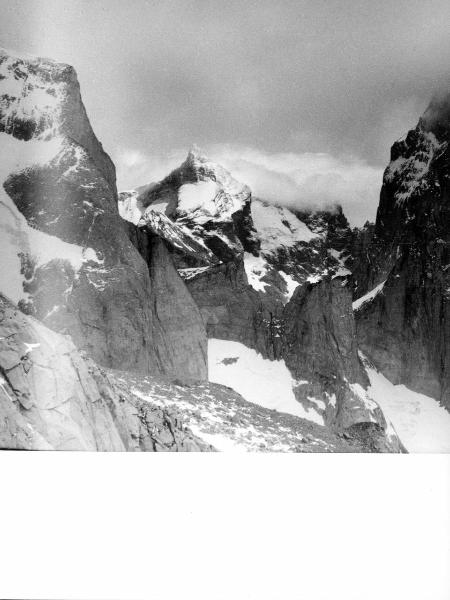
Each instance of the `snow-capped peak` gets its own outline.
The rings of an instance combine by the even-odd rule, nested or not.
[[[70,79],[69,72],[73,72],[72,68],[67,65],[47,59],[11,53],[4,49],[0,49],[0,129],[18,138],[27,140],[33,138],[47,139],[58,134],[62,119],[64,103],[67,93],[66,86]]]

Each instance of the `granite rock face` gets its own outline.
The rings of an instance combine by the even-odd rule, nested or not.
[[[368,289],[378,285],[382,288],[369,302],[363,302],[356,314],[359,345],[376,366],[394,383],[403,383],[412,389],[438,399],[450,409],[450,343],[449,280],[450,208],[449,198],[450,186],[450,137],[449,98],[441,98],[433,101],[415,128],[391,148],[391,161],[385,172],[373,236],[368,248],[364,268],[368,274]]]
[[[96,366],[94,362],[78,351],[68,336],[55,333],[33,318],[26,316],[0,295],[0,447],[6,449],[118,451],[198,451],[211,450],[210,446],[195,437],[169,410],[153,407],[135,397],[121,378]]]
[[[185,280],[187,287],[198,306],[205,324],[208,337],[238,341],[251,348],[255,349],[264,356],[272,359],[279,358],[281,350],[281,340],[280,333],[283,305],[277,301],[276,297],[259,294],[254,288],[249,285],[242,260],[237,259],[190,276]]]
[[[284,355],[294,371],[305,378],[317,376],[330,381],[339,377],[363,384],[367,382],[363,369],[358,357],[355,323],[353,318],[351,289],[347,277],[327,277],[316,283],[306,283],[297,289],[284,311],[285,326],[284,331],[285,350]]]
[[[176,270],[171,257],[164,241],[156,236],[152,236],[150,242],[150,257],[149,268],[151,284],[150,302],[155,318],[160,325],[161,336],[159,340],[153,341],[157,352],[163,357],[161,370],[164,374],[173,377],[201,380],[207,380],[207,339],[205,326],[198,307],[185,284]]]
[[[282,356],[296,381],[294,392],[297,399],[305,408],[312,408],[321,414],[326,425],[337,431],[345,431],[347,436],[365,438],[365,443],[383,452],[399,452],[404,450],[398,438],[387,433],[388,424],[380,408],[366,392],[369,381],[359,357],[352,307],[352,292],[349,277],[329,276],[316,283],[306,283],[297,289],[284,311],[283,344]]]

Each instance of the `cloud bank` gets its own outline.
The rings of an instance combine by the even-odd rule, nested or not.
[[[339,158],[327,153],[269,153],[254,148],[216,144],[205,149],[206,153],[211,159],[227,168],[236,178],[250,186],[254,195],[269,202],[296,208],[326,207],[332,204],[341,204],[347,217],[352,225],[358,226],[363,225],[366,220],[374,220],[378,203],[382,177],[382,169],[374,167],[358,159],[350,157]],[[187,154],[187,150],[174,152],[167,156],[157,157],[143,154],[136,151],[123,151],[116,158],[119,189],[129,189],[161,179],[182,162]]]

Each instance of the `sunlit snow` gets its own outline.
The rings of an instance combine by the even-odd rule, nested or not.
[[[307,410],[295,399],[293,388],[295,382],[285,364],[284,360],[273,361],[265,358],[254,350],[238,342],[216,339],[209,339],[208,344],[208,368],[210,381],[230,387],[242,395],[246,400],[270,409],[288,413],[308,419],[322,425],[324,424],[323,418],[312,408]]]
[[[293,277],[283,271],[280,270],[279,273],[281,275],[285,282],[287,286],[287,292],[285,293],[286,299],[286,300],[290,300],[294,292],[297,288],[299,285],[299,283],[293,279]]]
[[[383,289],[386,282],[387,281],[383,281],[370,291],[352,303],[353,310],[359,310],[364,304],[373,300]]]
[[[217,210],[214,200],[217,193],[217,184],[213,181],[200,181],[195,183],[188,183],[181,186],[178,191],[179,204],[178,205],[178,211],[185,213],[190,213],[200,210],[210,216],[216,216]]]
[[[261,242],[261,252],[271,252],[282,246],[290,247],[298,242],[303,242],[307,243],[318,236],[314,233],[287,208],[264,203],[256,199],[252,200],[252,216],[254,224]]]
[[[244,266],[247,277],[249,283],[255,290],[264,292],[266,288],[269,284],[260,280],[267,274],[267,262],[262,256],[256,257],[247,252],[244,255]]]

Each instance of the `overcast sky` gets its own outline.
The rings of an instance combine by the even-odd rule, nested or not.
[[[50,57],[72,64],[77,70],[84,102],[95,132],[117,165],[119,188],[126,189],[160,178],[180,160],[194,142],[237,172],[260,194],[282,202],[299,203],[340,200],[354,224],[374,217],[383,169],[388,162],[390,144],[416,123],[434,90],[450,80],[450,2],[446,0],[274,0],[233,0],[66,0],[26,1],[0,0],[0,43],[9,48]]]

